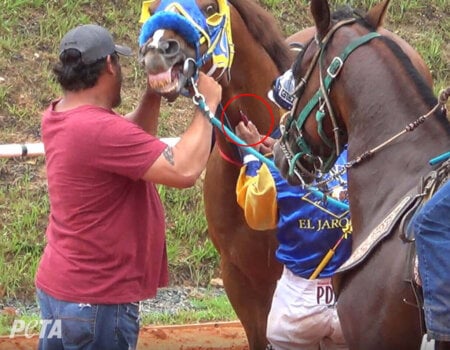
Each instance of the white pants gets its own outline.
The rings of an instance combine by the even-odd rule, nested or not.
[[[340,325],[335,306],[334,294],[331,284],[331,279],[324,279],[308,280],[295,275],[285,267],[276,288],[273,298],[267,326],[267,338],[275,350],[292,350],[347,349]]]

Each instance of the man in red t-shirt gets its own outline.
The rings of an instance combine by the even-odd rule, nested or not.
[[[39,349],[135,349],[139,330],[138,301],[156,296],[157,288],[167,285],[168,277],[163,208],[154,184],[183,188],[192,186],[206,165],[211,145],[212,127],[200,110],[196,110],[191,124],[175,146],[168,146],[155,137],[157,128],[161,97],[148,88],[136,110],[123,117],[112,110],[120,104],[122,77],[118,54],[130,56],[131,49],[114,44],[111,34],[105,29],[96,25],[84,25],[73,29],[64,36],[60,45],[59,61],[53,70],[64,92],[63,97],[53,102],[44,113],[42,121],[42,136],[45,148],[50,208],[46,247],[39,265],[36,277],[37,292],[43,320]],[[197,86],[214,114],[221,97],[221,87],[212,79],[201,73]]]

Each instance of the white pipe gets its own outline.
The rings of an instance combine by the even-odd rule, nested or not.
[[[23,144],[6,144],[0,145],[0,158],[26,157],[30,157],[43,156],[45,152],[44,151],[44,147],[43,143],[25,143]],[[167,138],[160,138],[161,141],[171,146],[175,145],[179,141],[180,137],[169,137]]]
[[[39,156],[44,155],[44,147],[42,143],[27,143],[23,144],[8,144],[0,145],[0,158],[8,158],[24,156]]]

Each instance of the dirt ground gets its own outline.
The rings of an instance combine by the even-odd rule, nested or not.
[[[233,350],[248,350],[248,347],[244,331],[239,321],[231,322],[209,323],[190,325],[158,326],[143,327],[140,333],[138,346],[138,350]],[[0,337],[0,350],[33,350],[37,349],[38,335],[27,336],[15,336],[12,340],[8,337]]]

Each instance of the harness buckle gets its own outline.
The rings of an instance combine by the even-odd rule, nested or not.
[[[333,59],[327,70],[327,74],[332,78],[334,78],[338,75],[340,71],[343,66],[343,60],[338,56],[337,56],[333,58]]]
[[[183,66],[182,73],[186,78],[189,81],[192,77],[196,77],[198,73],[198,68],[195,60],[189,57],[184,61]]]
[[[200,102],[201,101],[205,101],[205,99],[203,95],[199,92],[197,85],[193,77],[190,78],[192,87],[194,91],[194,95],[192,97],[193,103],[197,106],[199,106]]]

